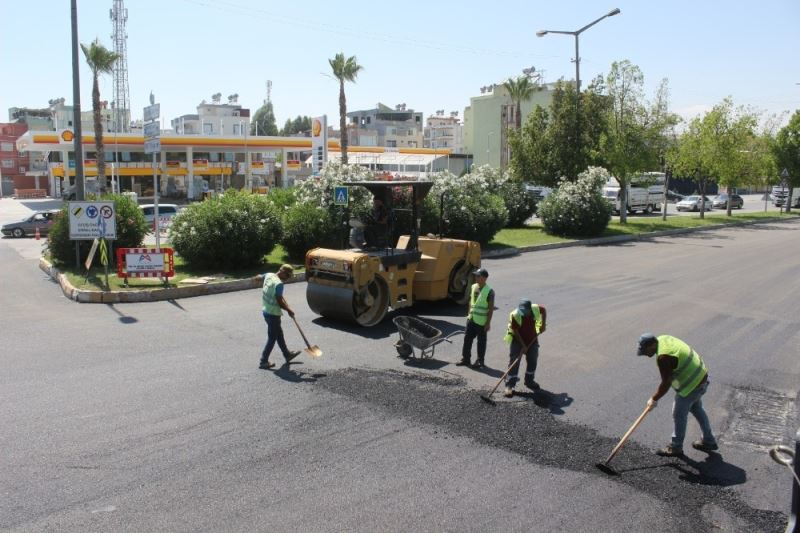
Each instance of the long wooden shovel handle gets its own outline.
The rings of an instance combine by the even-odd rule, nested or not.
[[[654,407],[653,405],[647,405],[644,410],[641,414],[636,420],[633,424],[623,436],[619,442],[615,447],[605,462],[606,463],[610,462],[617,453],[625,443],[630,436],[640,424],[646,416]]]
[[[488,395],[491,396],[507,376],[521,360],[522,356],[526,353],[530,345],[528,345],[525,350],[521,350],[518,357],[515,359],[505,372],[500,378],[497,383]]]
[[[294,322],[304,341],[307,347],[307,348],[311,349],[311,346],[299,324],[294,316],[291,317]]]

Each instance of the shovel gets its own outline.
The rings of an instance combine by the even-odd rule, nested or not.
[[[481,394],[480,397],[482,400],[492,405],[496,405],[496,403],[491,397],[496,390],[506,377],[514,368],[519,363],[521,359],[527,352],[527,349],[531,346],[529,345],[523,350],[521,350],[519,355],[512,363],[505,372],[500,378],[497,383],[487,395]]]
[[[322,357],[323,353],[320,348],[316,345],[311,346],[295,317],[292,318],[300,333],[307,347],[304,351],[308,353],[311,357],[316,358]]]
[[[594,465],[603,472],[609,475],[616,476],[620,473],[613,469],[609,464],[630,436],[647,415],[654,407],[654,405],[647,405],[642,413],[624,435],[612,451],[608,458],[604,462]]]

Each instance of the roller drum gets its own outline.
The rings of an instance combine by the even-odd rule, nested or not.
[[[388,289],[381,279],[375,279],[362,290],[357,292],[350,288],[329,286],[311,282],[307,283],[307,302],[312,311],[322,316],[355,323],[364,326],[372,326],[382,321],[388,310]]]

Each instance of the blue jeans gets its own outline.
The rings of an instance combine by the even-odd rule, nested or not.
[[[536,340],[529,348],[525,355],[526,367],[525,377],[526,383],[534,380],[536,370],[538,361],[539,351],[539,344]],[[513,339],[510,346],[509,355],[509,366],[520,356],[520,352],[524,347],[515,339]],[[522,362],[520,361],[508,374],[506,380],[506,386],[513,388],[518,381],[518,372]]]
[[[705,393],[710,382],[708,380],[696,388],[692,393],[685,397],[681,397],[676,392],[673,407],[674,430],[671,444],[673,448],[678,448],[682,449],[687,427],[688,414],[691,412],[698,422],[702,431],[703,438],[702,439],[703,443],[709,445],[715,445],[716,441],[711,428],[710,422],[702,404],[702,397]]]
[[[268,335],[267,342],[262,352],[261,360],[261,364],[267,363],[276,341],[285,358],[288,356],[289,352],[285,342],[281,324],[281,316],[277,315],[273,315],[266,313],[262,313],[266,322],[268,330]]]

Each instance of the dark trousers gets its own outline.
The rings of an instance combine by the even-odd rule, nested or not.
[[[526,382],[533,382],[537,366],[539,353],[539,345],[537,340],[528,349],[523,357],[526,363],[526,367],[525,378]],[[513,389],[518,380],[518,373],[523,361],[519,361],[508,374],[506,380],[506,385]],[[509,366],[520,356],[520,352],[524,347],[514,338],[510,346],[509,357]]]
[[[261,364],[268,362],[269,357],[276,341],[285,358],[290,353],[286,345],[281,324],[281,316],[264,313],[263,315],[267,325],[268,331],[267,341],[262,353],[261,360]]]
[[[484,326],[479,325],[473,321],[468,319],[466,327],[464,342],[462,350],[462,359],[465,361],[470,361],[471,357],[471,352],[473,341],[477,336],[477,360],[483,362],[486,354],[487,338],[487,334]]]

